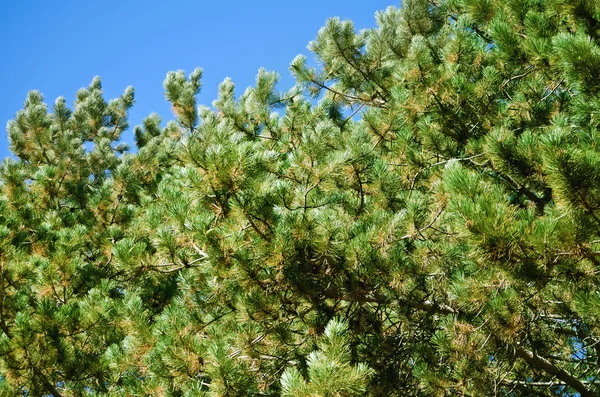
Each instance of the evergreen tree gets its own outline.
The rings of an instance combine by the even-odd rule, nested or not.
[[[484,395],[595,396],[600,394],[600,19],[600,3],[590,0],[407,0],[376,14],[377,28],[356,32],[351,22],[331,18],[309,46],[321,65],[313,69],[301,55],[290,66],[298,84],[283,93],[276,89],[278,74],[260,69],[255,85],[237,97],[233,82],[225,79],[211,108],[196,104],[202,73],[169,72],[163,86],[176,118],[163,128],[159,116],[151,115],[135,131],[136,151],[118,143],[135,97],[129,87],[120,98],[105,102],[99,78],[78,92],[73,110],[59,97],[50,113],[39,92],[31,92],[7,130],[15,160],[6,158],[0,168],[0,388],[2,395],[59,396],[97,395],[232,396],[409,396]]]

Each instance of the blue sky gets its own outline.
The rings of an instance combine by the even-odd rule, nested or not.
[[[0,1],[0,53],[4,54],[0,66],[0,122],[3,131],[0,135],[0,160],[9,154],[5,125],[21,107],[28,90],[35,89],[41,91],[50,106],[58,96],[64,96],[71,105],[78,89],[89,84],[95,75],[101,76],[106,99],[117,97],[130,84],[136,89],[136,102],[130,114],[130,129],[122,138],[131,143],[131,129],[151,112],[157,112],[165,121],[173,118],[164,98],[162,84],[167,71],[181,69],[188,73],[198,66],[204,68],[202,92],[198,102],[209,105],[216,98],[218,84],[226,77],[231,77],[236,84],[238,96],[252,83],[260,66],[281,74],[280,89],[288,89],[293,83],[287,67],[296,55],[302,53],[312,58],[306,47],[329,16],[353,20],[357,29],[374,27],[374,12],[399,3],[388,0],[313,0],[291,1],[272,0],[196,1],[187,0],[155,1],[108,0],[102,1],[73,0],[59,1],[36,0],[26,1]]]

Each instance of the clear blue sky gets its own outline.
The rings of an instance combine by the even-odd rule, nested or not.
[[[57,96],[64,96],[71,106],[78,88],[89,85],[94,75],[101,76],[106,99],[117,97],[130,84],[136,89],[136,102],[130,114],[130,130],[122,138],[132,143],[131,128],[154,110],[165,120],[172,119],[168,103],[164,100],[162,84],[167,71],[181,69],[188,73],[198,66],[204,68],[202,92],[198,102],[209,105],[215,99],[218,85],[225,77],[231,77],[236,84],[238,96],[252,83],[260,66],[281,74],[280,89],[288,89],[293,83],[287,67],[296,55],[302,53],[312,58],[306,47],[329,16],[353,20],[357,29],[375,26],[374,12],[398,3],[391,0],[306,0],[298,1],[264,0],[202,1],[180,0],[162,1],[104,0],[28,1],[0,0],[0,52],[3,56],[0,62],[0,160],[9,155],[5,125],[21,107],[28,91],[34,89],[41,91],[50,107]]]

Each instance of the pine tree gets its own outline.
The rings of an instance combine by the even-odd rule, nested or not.
[[[356,32],[351,22],[331,18],[309,45],[320,66],[313,69],[301,55],[289,67],[298,83],[288,91],[277,91],[278,74],[260,69],[255,84],[238,97],[232,80],[224,80],[211,107],[197,105],[202,71],[168,73],[163,87],[176,118],[163,128],[159,116],[151,115],[134,131],[136,151],[119,144],[134,97],[129,87],[120,98],[105,102],[99,78],[78,93],[73,110],[59,97],[50,113],[38,92],[32,92],[7,129],[15,159],[5,159],[0,169],[0,388],[5,395],[330,396],[560,395],[592,397],[600,393],[600,117],[600,3],[589,0],[407,0],[376,14],[377,28]]]

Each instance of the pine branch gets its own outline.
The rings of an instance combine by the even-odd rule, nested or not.
[[[352,102],[358,103],[360,105],[367,105],[382,108],[386,108],[386,103],[382,100],[376,101],[376,98],[367,99],[337,91],[323,83],[322,83],[315,79],[311,77],[310,82],[311,82],[319,87],[328,91],[336,95],[346,98]]]
[[[512,380],[504,379],[501,383],[508,385],[514,385],[536,387],[542,387],[547,388],[557,386],[570,386],[568,383],[560,381],[528,381]],[[600,384],[600,380],[584,380],[580,382],[585,385],[594,384]]]
[[[437,166],[446,164],[451,161],[468,161],[481,156],[487,154],[484,152],[467,157],[457,158],[453,158],[437,162],[429,165],[421,169],[415,174],[411,180],[411,183],[409,189],[411,193],[414,190],[416,181],[419,175],[427,170]]]
[[[47,392],[49,392],[52,397],[62,397],[62,394],[57,390],[55,386],[51,384],[45,376],[41,372],[37,374],[38,378],[41,380],[43,385]]]
[[[584,382],[563,369],[558,367],[548,360],[542,357],[536,355],[532,352],[527,350],[521,346],[517,344],[516,351],[517,356],[521,358],[533,367],[540,369],[564,382],[567,385],[577,391],[583,397],[596,397],[596,394],[587,388]]]
[[[434,314],[460,314],[459,310],[449,305],[442,303],[437,303],[430,300],[419,301],[415,301],[400,297],[392,298],[384,294],[377,291],[345,291],[338,287],[331,286],[324,291],[324,297],[337,300],[343,300],[351,302],[364,303],[374,303],[392,305],[402,307],[406,307]]]

